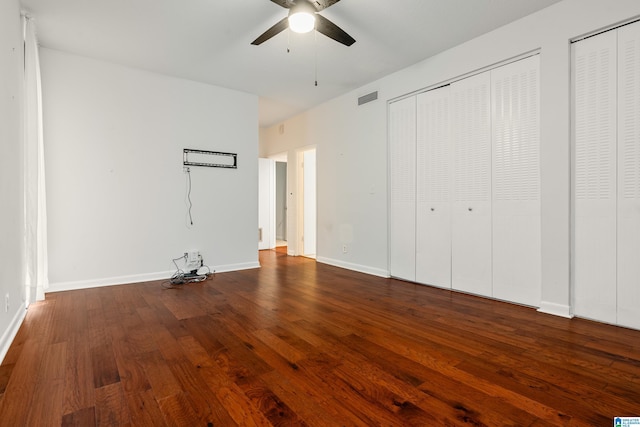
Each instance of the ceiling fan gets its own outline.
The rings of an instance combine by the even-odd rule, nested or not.
[[[323,10],[336,3],[341,0],[270,0],[284,8],[289,9],[288,16],[278,22],[266,31],[250,44],[255,45],[259,45],[273,37],[289,27],[292,31],[301,33],[308,32],[314,29],[334,40],[347,46],[351,46],[356,41],[351,36],[332,22],[318,13]]]

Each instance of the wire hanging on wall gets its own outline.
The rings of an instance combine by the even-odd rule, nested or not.
[[[187,190],[186,191],[186,198],[185,203],[187,204],[188,212],[187,210],[189,226],[193,226],[192,210],[193,204],[191,200],[191,191],[192,185],[190,171],[190,167],[185,167],[184,170],[187,176],[186,179]]]

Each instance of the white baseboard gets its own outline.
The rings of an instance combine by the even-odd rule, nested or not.
[[[316,260],[318,262],[330,265],[355,271],[372,275],[385,278],[389,278],[390,276],[389,272],[386,270],[370,267],[329,258],[321,257],[317,257]]]
[[[97,279],[65,282],[50,283],[46,293],[92,288],[117,285],[136,283],[166,279],[170,278],[175,271],[171,271],[123,276]]]
[[[0,361],[3,361],[26,315],[27,311],[24,303],[22,303],[19,308],[8,327],[0,339]]]
[[[119,285],[169,279],[175,273],[175,269],[170,271],[124,276],[68,282],[50,283],[49,287],[45,293],[84,289],[107,286]],[[214,266],[209,266],[212,274],[214,272],[218,273],[236,271],[255,268],[260,268],[260,263],[256,262],[239,263],[233,264]]]
[[[542,301],[537,311],[542,313],[554,315],[567,318],[573,318],[573,315],[571,311],[571,307],[567,305],[560,304]]]
[[[256,262],[238,263],[234,264],[222,265],[211,267],[212,271],[219,273],[237,271],[257,268],[261,267],[258,261],[254,261]]]

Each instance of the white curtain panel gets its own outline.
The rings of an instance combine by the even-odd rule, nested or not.
[[[42,117],[42,103],[40,69],[37,38],[34,19],[23,15],[24,39],[25,43],[24,98],[25,113],[24,120],[25,129],[24,133],[25,165],[25,235],[25,262],[26,266],[25,277],[25,302],[27,306],[33,302],[44,299],[44,294],[48,286],[47,227],[45,181],[44,151]]]

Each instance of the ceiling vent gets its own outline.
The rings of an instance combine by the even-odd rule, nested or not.
[[[376,100],[378,99],[378,92],[376,91],[363,96],[362,96],[358,98],[358,104],[359,106]]]

